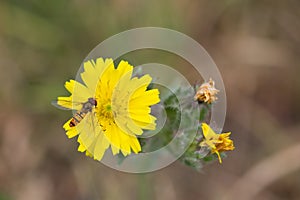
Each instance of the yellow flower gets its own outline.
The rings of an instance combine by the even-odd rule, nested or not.
[[[146,90],[152,79],[149,75],[145,75],[139,78],[136,77],[132,78],[133,67],[125,61],[121,61],[116,68],[112,59],[106,59],[98,58],[96,61],[90,60],[84,63],[84,70],[81,74],[81,78],[84,84],[73,80],[67,81],[65,84],[66,89],[72,94],[68,97],[58,97],[57,102],[59,106],[77,111],[71,119],[65,123],[63,127],[66,131],[67,136],[70,138],[77,136],[79,144],[78,151],[83,152],[97,160],[101,160],[107,148],[111,148],[113,155],[117,154],[121,151],[124,156],[128,155],[132,152],[137,153],[141,151],[141,146],[136,136],[142,134],[144,129],[153,130],[156,128],[155,117],[151,115],[151,106],[159,102],[159,91],[156,89]]]
[[[209,103],[209,104],[217,100],[216,94],[220,91],[215,88],[215,84],[213,80],[211,79],[208,81],[210,82],[206,82],[201,85],[198,89],[194,97],[194,99],[195,101]]]
[[[211,154],[216,153],[218,157],[220,163],[222,163],[220,152],[232,150],[234,150],[235,146],[234,148],[233,142],[229,137],[229,136],[231,133],[231,132],[219,134],[216,134],[210,127],[210,126],[205,123],[202,123],[202,129],[204,137],[204,140],[200,143],[200,147],[201,146],[209,147],[211,150]]]

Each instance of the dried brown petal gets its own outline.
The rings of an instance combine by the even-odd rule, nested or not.
[[[194,100],[202,103],[203,102],[210,104],[211,103],[217,100],[216,94],[220,91],[215,88],[215,84],[214,81],[210,78],[208,82],[203,83],[198,89],[194,97]]]

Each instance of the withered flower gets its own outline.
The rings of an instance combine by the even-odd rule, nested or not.
[[[208,124],[204,123],[202,123],[202,129],[204,138],[202,142],[201,141],[200,146],[205,146],[209,148],[210,148],[212,155],[213,153],[217,154],[218,158],[220,163],[222,163],[222,158],[221,160],[220,152],[234,150],[235,147],[234,146],[233,142],[229,137],[229,136],[231,133],[232,132],[217,134],[215,133]]]
[[[194,100],[200,102],[198,103],[202,103],[204,102],[209,104],[217,100],[217,98],[216,96],[219,91],[219,90],[215,88],[215,82],[210,78],[208,82],[204,82],[198,89],[194,97]]]

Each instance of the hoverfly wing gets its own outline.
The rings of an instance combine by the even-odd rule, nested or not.
[[[57,100],[55,100],[51,102],[52,105],[60,109],[65,110],[77,110],[74,108],[74,109],[69,107],[70,104],[74,106],[74,107],[79,105],[82,105],[82,103],[69,101],[65,100],[59,100],[60,104],[59,105]]]
[[[63,110],[73,110],[71,109],[58,104],[56,100],[52,100],[54,101],[51,101],[51,104],[57,108]]]
[[[80,134],[78,138],[79,141],[80,139],[80,144],[81,144],[85,147],[87,151],[93,154],[94,153],[95,143],[95,142],[97,138],[96,129],[94,121],[94,117],[92,112],[87,112],[84,117],[81,121],[76,124],[77,130]]]
[[[96,118],[94,109],[86,114],[84,121],[83,119],[83,124],[85,131],[85,138],[89,140],[90,142],[91,138],[93,141],[97,135],[98,135],[96,131],[100,129],[97,128],[98,124],[98,122]],[[89,146],[87,143],[86,146]]]

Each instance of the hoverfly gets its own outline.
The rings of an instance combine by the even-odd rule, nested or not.
[[[90,112],[92,112],[93,108],[97,106],[97,102],[96,99],[92,98],[88,98],[88,100],[86,102],[82,103],[76,103],[77,104],[82,104],[82,108],[75,113],[74,113],[72,118],[69,124],[70,127],[74,127],[75,126],[83,120],[86,115]],[[61,109],[69,109],[57,104],[57,101],[55,101],[51,103],[53,104],[53,105]],[[76,102],[71,102],[72,104],[76,104],[74,103]],[[64,101],[63,99],[62,101]]]

